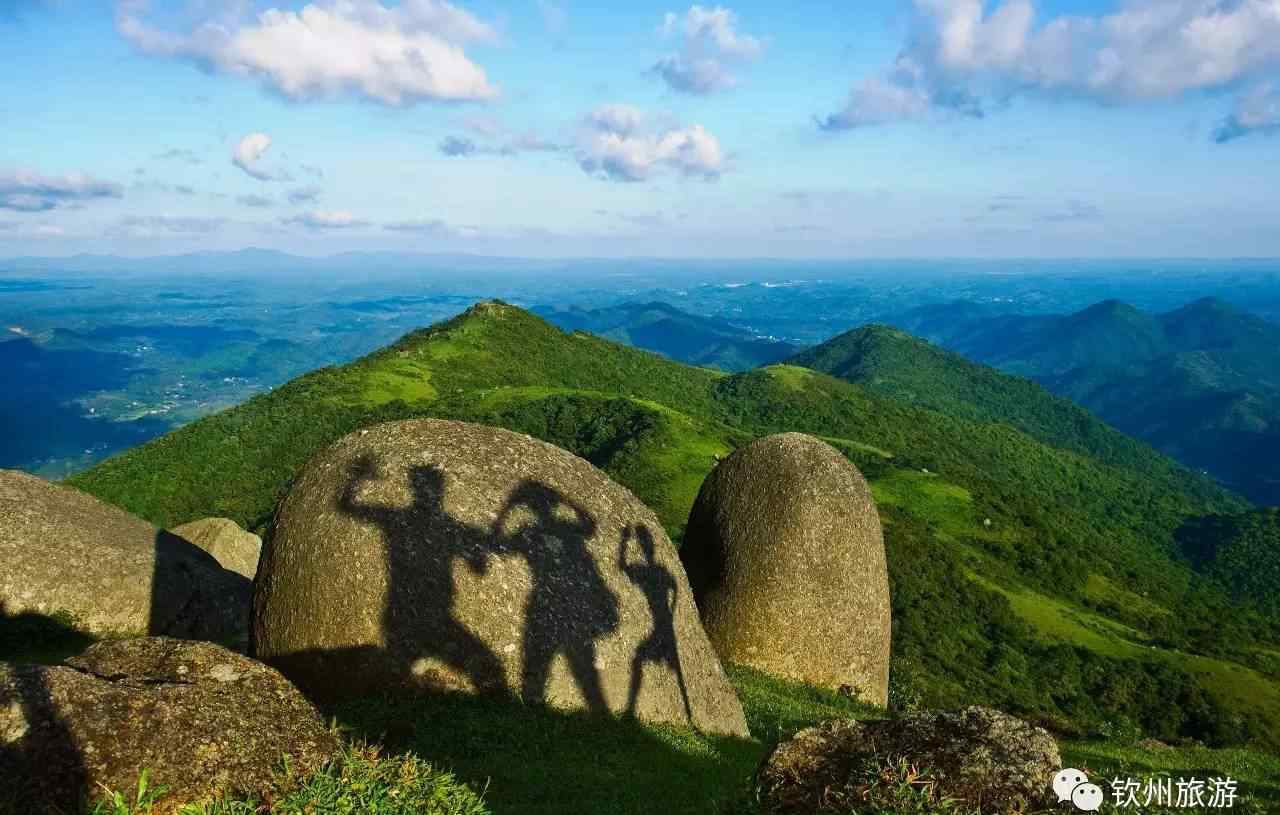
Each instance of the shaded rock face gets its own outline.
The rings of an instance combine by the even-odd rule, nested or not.
[[[511,695],[560,708],[629,714],[648,721],[690,724],[706,732],[747,735],[742,708],[702,628],[676,552],[653,513],[629,492],[584,460],[551,445],[508,431],[457,422],[418,420],[381,425],[349,435],[308,463],[278,512],[275,533],[266,547],[256,583],[253,650],[319,699],[345,698],[385,690],[457,690]]]
[[[949,797],[984,813],[1015,813],[1057,806],[1051,790],[1052,777],[1063,767],[1056,742],[1046,731],[990,708],[972,707],[960,711],[922,713],[899,720],[856,721],[836,720],[805,730],[778,746],[761,767],[758,780],[765,813],[845,813],[855,811],[865,792],[866,768],[904,759],[911,765],[926,771],[935,782],[934,801]]]
[[[223,569],[213,557],[184,540],[82,492],[16,471],[0,471],[0,604],[7,614],[70,615],[78,629],[95,634],[156,634],[233,643],[246,641],[252,584],[241,575]]]
[[[224,568],[252,580],[255,576],[260,557],[262,542],[259,536],[246,531],[233,521],[225,518],[207,518],[182,525],[171,530],[173,534],[193,544],[211,555]]]
[[[690,516],[681,553],[707,633],[724,661],[751,666],[777,676],[826,687],[852,689],[861,699],[884,706],[887,702],[891,623],[887,565],[880,521],[868,485],[858,470],[833,448],[812,436],[790,433],[762,438],[740,449],[721,462],[704,483]]]
[[[81,802],[101,795],[104,787],[132,795],[142,769],[149,769],[151,786],[168,788],[156,813],[172,813],[181,805],[224,793],[268,794],[284,756],[300,774],[317,769],[337,752],[338,742],[306,699],[274,669],[213,644],[164,638],[100,641],[62,666],[0,664],[0,773],[15,812],[76,812]]]

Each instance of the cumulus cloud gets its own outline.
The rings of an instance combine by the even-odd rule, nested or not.
[[[97,199],[123,198],[123,189],[119,184],[98,180],[81,173],[53,177],[26,170],[0,171],[0,209],[23,212],[41,212]]]
[[[264,133],[256,132],[247,135],[241,139],[233,151],[232,163],[250,176],[261,181],[268,181],[273,179],[273,175],[259,166],[259,161],[273,143],[271,137]]]
[[[316,210],[281,219],[282,223],[286,225],[300,226],[312,230],[335,230],[367,226],[370,222],[358,218],[348,211],[330,211]]]
[[[1280,87],[1272,83],[1262,83],[1238,100],[1234,111],[1218,125],[1214,133],[1214,140],[1222,144],[1251,134],[1280,132]]]
[[[759,38],[737,32],[737,16],[729,9],[721,7],[710,8],[694,5],[682,16],[670,11],[665,16],[661,32],[667,37],[679,37],[680,50],[659,60],[651,70],[665,81],[672,90],[692,94],[705,95],[734,88],[739,82],[733,72],[734,66],[755,61],[763,52],[765,45]]]
[[[120,223],[134,233],[148,234],[158,232],[183,233],[210,233],[218,230],[226,223],[226,219],[215,217],[177,216],[164,216],[154,215],[148,216],[130,215],[122,217]]]
[[[636,108],[623,105],[609,105],[597,109],[586,118],[576,155],[580,167],[589,174],[612,180],[637,182],[646,180],[658,169],[671,169],[685,176],[715,179],[725,170],[726,158],[718,139],[699,123],[686,127],[648,128],[645,115]]]
[[[253,194],[238,196],[236,202],[243,206],[255,208],[268,208],[274,206],[274,201],[271,197]]]
[[[1171,99],[1192,92],[1228,88],[1280,67],[1280,0],[1126,0],[1116,12],[1103,15],[1063,15],[1039,21],[1033,0],[1003,0],[993,5],[977,0],[913,0],[914,18],[912,33],[892,66],[880,75],[855,85],[844,108],[818,121],[826,129],[839,130],[948,112],[981,117],[986,101],[1026,93],[1064,95],[1112,104]]]
[[[494,98],[498,92],[482,69],[465,54],[465,44],[496,41],[497,35],[491,26],[444,0],[409,0],[389,7],[378,0],[317,0],[297,11],[271,8],[246,21],[237,15],[208,20],[187,32],[174,32],[155,27],[146,20],[147,0],[117,0],[116,25],[123,37],[142,53],[192,62],[205,70],[259,81],[264,86],[293,100],[318,100],[350,95],[396,107],[424,101],[470,101]]]

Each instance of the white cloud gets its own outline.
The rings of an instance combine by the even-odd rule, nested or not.
[[[123,197],[123,189],[119,184],[98,180],[81,173],[53,177],[26,170],[0,171],[0,209],[24,212],[37,212],[46,211],[90,200]]]
[[[718,139],[700,124],[654,130],[647,129],[644,115],[636,108],[620,105],[601,107],[587,117],[576,156],[581,168],[590,174],[621,181],[645,181],[658,169],[672,169],[686,176],[715,179],[725,170],[726,157]]]
[[[980,0],[914,0],[914,31],[892,67],[879,77],[856,86],[846,107],[822,120],[824,126],[834,129],[919,117],[932,110],[982,115],[982,99],[1030,92],[1071,96],[1112,104],[1167,100],[1198,91],[1225,89],[1280,68],[1280,0],[1126,0],[1116,12],[1098,16],[1064,15],[1039,21],[1033,0],[1003,0],[992,7]]]
[[[280,219],[283,224],[300,226],[314,230],[334,230],[367,226],[370,222],[357,218],[349,211],[332,211],[316,210]]]
[[[395,107],[422,101],[459,101],[491,99],[498,93],[482,69],[465,54],[463,44],[496,41],[497,34],[489,25],[444,0],[408,0],[396,6],[385,6],[378,0],[318,0],[296,11],[271,8],[251,20],[210,20],[183,34],[157,29],[145,21],[146,0],[117,0],[117,29],[138,50],[155,56],[189,60],[211,71],[260,81],[263,85],[293,100],[314,100],[351,94]]]
[[[264,133],[256,132],[244,136],[233,150],[232,163],[252,177],[261,181],[272,180],[274,175],[257,165],[261,158],[272,145],[272,138]]]
[[[664,37],[678,36],[681,41],[680,50],[659,60],[652,68],[672,89],[681,92],[703,95],[734,88],[738,82],[731,69],[732,65],[755,61],[763,52],[766,44],[758,38],[737,32],[737,16],[729,9],[721,7],[709,8],[694,4],[682,17],[672,12],[665,14],[662,30]]]
[[[1223,143],[1256,133],[1271,133],[1280,132],[1280,87],[1273,83],[1264,83],[1257,86],[1237,100],[1236,108],[1215,130],[1214,137],[1217,142]]]

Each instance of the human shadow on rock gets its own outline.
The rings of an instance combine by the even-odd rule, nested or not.
[[[0,779],[6,779],[0,787],[0,815],[39,813],[72,813],[82,811],[87,792],[87,772],[74,737],[55,704],[44,665],[17,662],[0,667],[0,711],[5,711],[3,724],[9,732],[0,735]],[[61,639],[63,645],[78,645],[77,632],[56,619],[33,614],[8,615],[0,602],[0,641],[6,642],[6,657],[36,654],[47,656],[48,644],[10,642],[20,636],[50,634]]]
[[[557,655],[564,655],[589,711],[608,712],[597,663],[596,641],[616,630],[620,622],[617,598],[610,591],[593,560],[587,544],[597,532],[596,520],[572,499],[545,484],[527,479],[513,490],[493,526],[498,551],[523,557],[532,574],[532,587],[525,609],[521,698],[527,703],[544,702],[552,664]],[[533,521],[504,534],[509,522],[523,509],[532,515]]]
[[[476,575],[486,573],[493,548],[487,531],[457,520],[444,509],[444,472],[431,465],[415,466],[408,473],[413,502],[405,508],[363,503],[357,496],[362,485],[379,477],[377,463],[367,455],[354,462],[349,480],[338,500],[339,509],[348,515],[380,527],[385,545],[387,589],[383,626],[387,647],[407,669],[400,681],[409,683],[408,665],[418,658],[435,658],[468,677],[479,693],[508,693],[503,665],[491,649],[454,616],[455,587],[452,574],[454,562],[461,559]],[[428,528],[432,532],[429,542],[423,534]],[[426,630],[431,636],[413,636]]]
[[[653,535],[646,526],[637,525],[624,529],[619,547],[618,566],[631,582],[644,593],[652,621],[652,632],[637,648],[633,660],[626,713],[634,716],[643,681],[644,666],[653,663],[670,670],[675,676],[689,721],[694,720],[678,650],[674,616],[679,584],[674,575],[657,561]],[[629,550],[632,539],[637,542],[642,559],[638,562],[629,559]]]
[[[411,466],[408,475],[411,498],[408,507],[378,504],[360,496],[366,486],[382,477],[377,462],[366,455],[351,465],[348,482],[336,502],[339,511],[379,528],[385,546],[387,594],[383,624],[385,642],[401,675],[389,679],[403,687],[421,684],[421,677],[409,676],[412,664],[435,660],[468,679],[479,693],[518,695],[525,703],[547,704],[553,664],[557,656],[563,656],[588,711],[609,711],[598,664],[597,640],[617,630],[620,620],[618,601],[605,582],[588,546],[598,529],[595,518],[571,498],[545,483],[529,480],[519,483],[508,495],[489,528],[459,520],[445,509],[445,473],[435,465]],[[522,618],[523,661],[519,671],[519,688],[508,687],[506,665],[484,641],[455,615],[457,593],[453,573],[455,562],[462,561],[475,574],[484,575],[496,559],[518,559],[528,567],[531,583]]]

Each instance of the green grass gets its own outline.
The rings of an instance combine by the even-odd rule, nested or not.
[[[279,792],[268,801],[251,798],[229,798],[184,805],[177,815],[257,815],[265,811],[280,815],[489,815],[482,793],[463,783],[450,773],[438,769],[411,753],[384,755],[381,747],[354,741],[344,746],[339,756],[318,772],[308,777],[296,778],[285,768],[279,772]],[[151,815],[164,793],[163,784],[154,781],[144,772],[136,788],[128,791],[107,791],[90,810],[90,815]]]
[[[755,813],[754,774],[765,754],[779,741],[808,726],[833,718],[871,718],[885,713],[831,692],[772,678],[753,670],[731,666],[728,671],[741,699],[755,738],[748,740],[707,737],[682,728],[646,726],[633,721],[557,712],[516,702],[447,694],[415,700],[373,698],[347,703],[335,711],[349,744],[340,758],[311,778],[282,777],[283,792],[271,802],[270,812],[291,815],[397,815],[418,812],[437,815],[637,815],[658,812],[675,815]],[[1072,741],[1062,743],[1065,764],[1085,769],[1094,779],[1116,776],[1142,778],[1162,773],[1205,778],[1228,775],[1240,782],[1240,792],[1266,807],[1280,806],[1280,758],[1248,750],[1181,747],[1150,749],[1127,742]],[[189,807],[181,815],[249,815],[260,811],[261,800],[230,800]],[[103,804],[93,815],[144,815],[146,807],[130,807],[131,790],[119,808]]]
[[[1146,747],[1138,745],[1101,742],[1068,742],[1061,745],[1064,764],[1084,771],[1094,781],[1132,778],[1143,784],[1150,778],[1169,776],[1173,778],[1231,778],[1239,782],[1238,790],[1248,801],[1238,801],[1234,809],[1218,811],[1252,812],[1273,812],[1280,808],[1280,758],[1255,751],[1239,749],[1210,749],[1202,747]]]

